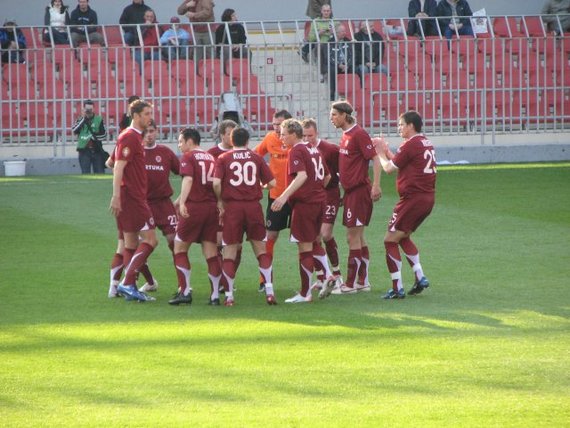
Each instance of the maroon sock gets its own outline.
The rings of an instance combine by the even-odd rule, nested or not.
[[[353,287],[356,277],[358,271],[361,263],[361,249],[353,249],[349,251],[348,261],[347,268],[347,277],[345,285],[349,287]]]
[[[147,263],[145,263],[140,269],[139,271],[144,277],[146,281],[149,285],[153,285],[154,283],[154,279],[151,272],[149,267]]]
[[[237,250],[236,255],[235,262],[235,266],[236,273],[239,268],[241,261],[242,253],[242,249],[240,246]]]
[[[178,283],[178,287],[179,291],[184,293],[188,285],[189,287],[191,266],[186,252],[182,252],[174,255],[174,262],[177,275]]]
[[[219,279],[222,274],[222,268],[220,264],[217,256],[215,256],[207,259],[208,271],[209,276],[212,278],[217,278],[215,283],[213,283],[211,278],[210,284],[213,293],[214,287],[219,287]]]
[[[111,265],[111,270],[113,273],[113,280],[118,281],[120,280],[123,270],[124,266],[123,261],[123,255],[119,253],[115,253],[112,260]]]
[[[326,252],[332,266],[339,266],[339,260],[338,249],[337,244],[334,238],[332,238],[329,240],[324,242],[325,244]]]
[[[401,240],[400,240],[399,244],[402,249],[403,250],[405,255],[417,255],[419,252],[416,246],[412,240],[408,237]],[[412,268],[414,265],[414,261],[408,258],[407,257],[408,262]]]
[[[358,272],[358,283],[364,285],[365,285],[367,277],[367,273],[369,260],[369,250],[367,246],[363,246],[361,249],[361,263]]]
[[[259,255],[258,260],[260,273],[264,280],[263,283],[273,283],[272,261],[270,255],[266,253]]]
[[[236,272],[235,267],[235,261],[231,259],[224,259],[222,267],[223,275],[226,279],[228,288],[225,290],[230,293],[233,293],[233,286]]]
[[[387,266],[389,271],[392,276],[392,286],[394,291],[398,291],[398,283],[401,279],[393,276],[401,271],[401,258],[398,246],[398,244],[394,242],[383,242],[386,250],[386,260]]]
[[[310,283],[314,269],[314,260],[312,251],[308,251],[299,254],[299,270],[301,278],[301,296],[306,297],[309,291]]]
[[[142,242],[137,249],[133,255],[131,260],[127,268],[125,275],[124,284],[127,285],[136,285],[136,276],[145,263],[151,253],[153,252],[154,248],[146,242]]]

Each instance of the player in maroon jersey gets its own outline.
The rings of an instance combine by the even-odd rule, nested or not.
[[[223,221],[223,242],[224,246],[223,273],[228,285],[225,302],[225,306],[233,306],[234,302],[233,294],[235,277],[237,269],[236,258],[245,231],[259,264],[259,270],[264,282],[267,304],[272,305],[277,304],[273,289],[272,266],[271,256],[267,254],[265,242],[267,235],[261,202],[262,196],[262,184],[270,188],[275,185],[275,180],[265,161],[257,154],[248,148],[249,136],[248,130],[237,128],[232,131],[231,137],[234,149],[223,154],[217,159],[214,182],[214,190],[218,199],[218,205]]]
[[[153,120],[143,134],[143,142],[145,150],[145,163],[146,167],[148,184],[147,189],[147,199],[155,221],[156,227],[161,230],[167,241],[169,249],[173,252],[175,231],[177,222],[177,213],[171,198],[173,191],[169,179],[171,173],[179,175],[180,163],[175,153],[165,145],[156,144],[157,129],[156,124]],[[139,290],[145,292],[157,291],[158,287],[158,283],[151,275],[151,281],[143,285]]]
[[[307,119],[302,122],[303,128],[303,139],[318,149],[329,171],[331,178],[325,189],[327,195],[325,205],[325,209],[319,238],[316,244],[316,250],[314,254],[317,274],[317,282],[311,287],[314,289],[323,290],[326,279],[332,274],[336,279],[335,289],[339,290],[343,282],[339,266],[339,261],[338,248],[333,233],[334,225],[340,205],[340,192],[338,172],[339,147],[325,140],[319,139],[317,124],[314,119]],[[332,272],[327,272],[328,264],[324,264],[318,259],[327,254],[331,264]],[[321,238],[325,245],[326,253],[320,244]],[[318,295],[325,297],[326,291]]]
[[[341,294],[348,294],[364,291],[370,291],[370,286],[368,278],[369,258],[369,251],[364,235],[364,229],[369,223],[373,209],[373,203],[381,198],[380,177],[381,164],[369,134],[357,124],[352,116],[353,110],[352,106],[346,101],[338,101],[332,104],[330,115],[331,121],[336,128],[342,129],[343,133],[340,144],[339,165],[340,182],[344,190],[343,205],[344,205],[343,222],[347,229],[347,237],[349,248],[347,275],[345,284],[341,286]],[[371,160],[373,164],[373,179],[371,183],[369,176],[369,164]]]
[[[190,245],[195,242],[201,243],[202,251],[208,265],[208,275],[211,282],[211,293],[209,303],[213,305],[219,305],[219,282],[222,274],[220,265],[217,255],[217,237],[218,219],[217,200],[212,187],[215,161],[212,155],[204,151],[200,147],[201,136],[197,129],[187,128],[180,132],[178,139],[178,147],[183,154],[180,164],[180,174],[183,178],[179,199],[180,216],[176,231],[174,246],[174,258],[178,281],[178,291],[168,304],[177,305],[192,302],[192,289],[190,285],[191,268],[188,256]]]
[[[429,281],[424,275],[420,261],[419,252],[411,237],[412,233],[418,228],[431,212],[435,203],[436,163],[435,150],[431,141],[422,134],[422,118],[416,111],[408,111],[400,116],[398,123],[398,130],[401,137],[405,139],[395,154],[391,152],[386,141],[382,138],[374,139],[383,169],[388,173],[397,172],[397,188],[400,198],[393,211],[384,240],[386,251],[386,260],[392,281],[392,288],[382,297],[386,299],[405,298],[405,293],[401,277],[401,268],[402,262],[398,246],[401,247],[415,275],[415,283],[408,294],[413,295],[418,294],[429,287]]]
[[[136,288],[136,277],[138,272],[157,245],[154,220],[153,216],[147,201],[147,180],[142,142],[142,133],[152,121],[152,105],[141,100],[136,100],[129,107],[132,125],[120,134],[115,149],[115,162],[113,170],[113,193],[110,204],[110,209],[117,219],[118,227],[123,233],[125,245],[123,260],[126,267],[125,277],[116,289],[127,298],[141,301],[154,300]]]
[[[318,150],[302,140],[303,130],[301,123],[293,119],[287,119],[281,123],[281,138],[284,144],[291,148],[288,154],[288,180],[289,184],[283,193],[272,203],[271,210],[278,211],[288,202],[292,208],[290,241],[298,243],[299,259],[299,269],[301,280],[301,289],[299,293],[284,302],[289,303],[303,303],[312,301],[310,284],[314,268],[313,251],[314,245],[320,233],[326,195],[324,188],[330,178],[327,168]],[[331,275],[327,280],[327,288],[329,282],[335,282]]]
[[[238,124],[232,120],[228,119],[221,121],[218,128],[220,143],[210,148],[207,152],[211,154],[216,160],[222,154],[233,149],[231,141],[231,134],[233,130],[238,127]],[[218,255],[221,265],[223,258],[222,253],[223,249],[222,242],[222,226],[220,223],[218,230],[217,239],[218,251]],[[241,258],[241,246],[240,244],[236,257],[236,271],[239,266]],[[220,292],[228,288],[224,275],[220,282]]]

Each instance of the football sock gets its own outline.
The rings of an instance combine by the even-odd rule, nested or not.
[[[191,289],[190,287],[191,267],[187,253],[183,252],[175,254],[174,258],[175,262],[175,266],[178,280],[178,290],[184,294],[184,295],[188,295]]]
[[[228,287],[226,291],[226,298],[233,299],[233,289],[235,277],[235,261],[231,259],[224,259],[222,268],[223,272],[223,276],[224,276],[227,283]]]
[[[272,261],[273,258],[274,246],[276,241],[272,239],[267,239],[266,244],[266,255],[267,253],[270,257]],[[259,284],[264,283],[264,280],[262,275],[260,275],[260,277]]]
[[[347,277],[345,285],[349,287],[353,287],[356,277],[358,271],[359,271],[361,263],[361,249],[350,249],[349,252],[347,268]]]
[[[112,260],[111,264],[110,273],[110,280],[111,284],[115,284],[119,281],[123,271],[123,255],[119,253],[115,253]]]
[[[139,245],[128,265],[125,275],[124,284],[129,285],[136,285],[136,278],[137,274],[145,264],[147,259],[154,250],[153,246],[152,246],[145,242],[139,243]]]
[[[401,240],[399,244],[403,251],[415,275],[417,281],[421,280],[424,275],[422,267],[420,263],[420,259],[419,252],[416,246],[412,240],[408,237]]]
[[[146,281],[149,285],[153,285],[154,283],[154,279],[150,270],[148,264],[145,263],[140,269],[140,272],[144,277]]]
[[[314,263],[315,269],[322,270],[324,274],[324,278],[318,278],[321,280],[328,278],[332,275],[328,262],[326,252],[323,247],[319,244],[315,242],[313,245],[313,256],[315,260]]]
[[[359,269],[358,274],[358,282],[363,285],[369,284],[369,279],[368,275],[369,267],[369,251],[368,246],[363,246],[361,250],[361,260],[362,262]]]
[[[339,264],[339,260],[338,247],[336,242],[334,238],[329,239],[331,240],[325,241],[324,241],[326,252],[330,261],[331,266],[333,266],[333,271],[335,271],[334,267],[336,267],[336,271],[340,272],[338,268]]]
[[[299,269],[301,280],[301,292],[300,294],[304,297],[308,296],[310,284],[314,268],[313,254],[311,250],[307,252],[303,252],[299,254]]]
[[[388,269],[391,275],[392,283],[392,287],[395,292],[403,288],[401,277],[401,269],[402,263],[400,254],[398,244],[393,242],[383,242],[386,250],[386,261]]]
[[[125,270],[128,266],[133,256],[136,251],[136,249],[126,248],[124,248],[123,255],[123,267]]]
[[[259,267],[260,274],[264,284],[272,284],[273,280],[272,271],[272,261],[270,256],[266,253],[259,255],[258,259]]]
[[[239,268],[241,262],[242,252],[242,246],[238,247],[236,254],[235,262],[235,266],[236,273]]]
[[[210,280],[211,286],[211,299],[219,298],[219,286],[220,280],[222,276],[222,269],[217,256],[206,259],[208,267],[208,276]]]

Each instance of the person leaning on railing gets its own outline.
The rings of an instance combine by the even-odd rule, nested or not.
[[[24,50],[27,46],[26,39],[23,33],[17,26],[15,19],[11,18],[7,18],[4,23],[4,27],[0,29],[0,46],[2,50],[1,61],[3,63],[25,63]]]
[[[52,0],[49,6],[46,7],[44,19],[44,25],[50,28],[45,30],[43,35],[44,41],[51,44],[53,38],[53,44],[69,44],[69,40],[66,26],[70,25],[70,17],[68,11],[68,7],[63,4],[62,0]]]
[[[72,26],[71,29],[71,38],[72,44],[75,48],[81,43],[89,40],[89,44],[98,44],[104,46],[105,44],[103,36],[97,30],[98,18],[97,14],[89,5],[89,0],[78,0],[78,6],[71,13],[70,22]]]

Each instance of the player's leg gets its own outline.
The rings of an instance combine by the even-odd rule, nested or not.
[[[222,267],[222,271],[227,287],[225,295],[226,295],[224,304],[227,306],[233,306],[234,302],[234,296],[233,296],[236,271],[235,256],[236,258],[238,244],[227,244],[224,249],[224,257]]]
[[[113,298],[118,296],[117,290],[123,270],[124,266],[123,262],[124,244],[124,239],[120,238],[118,242],[116,251],[112,259],[110,269],[110,281],[108,295],[109,298]]]
[[[174,241],[174,264],[176,271],[178,282],[178,291],[169,302],[169,304],[176,305],[183,303],[191,304],[192,300],[192,290],[190,282],[191,276],[191,265],[188,256],[188,252],[192,242],[187,242],[178,237],[176,237]]]
[[[202,241],[202,251],[208,267],[208,275],[211,287],[211,293],[209,301],[209,304],[217,306],[220,304],[219,297],[219,288],[222,275],[222,267],[219,262],[217,247],[217,243],[209,241]]]
[[[251,240],[252,249],[258,261],[259,270],[264,284],[267,303],[274,306],[277,303],[275,298],[273,286],[273,281],[272,260],[270,255],[266,251],[266,243],[263,241],[255,240]]]
[[[158,243],[156,237],[154,228],[150,228],[146,225],[140,232],[128,232],[124,231],[125,249],[124,255],[125,271],[125,276],[122,283],[118,288],[121,293],[138,300],[154,300],[153,298],[149,298],[146,294],[139,292],[136,286],[136,279],[141,267],[145,265],[148,258]]]
[[[350,294],[358,292],[355,287],[356,277],[362,262],[361,258],[362,256],[362,239],[364,228],[364,226],[347,227],[347,239],[349,250],[347,265],[347,277],[345,283],[341,287],[342,294]]]
[[[309,302],[312,300],[310,290],[310,284],[314,269],[313,250],[312,252],[313,242],[298,242],[299,260],[299,270],[301,282],[301,288],[300,292],[291,298],[285,300],[286,303],[300,303]]]
[[[386,261],[388,269],[389,270],[392,282],[392,288],[382,297],[385,299],[396,299],[405,297],[401,273],[402,262],[399,250],[399,243],[406,235],[406,233],[398,230],[392,231],[390,230],[386,232],[384,239],[384,244],[386,251]]]
[[[413,286],[409,293],[411,295],[415,295],[421,293],[424,289],[429,287],[429,280],[425,277],[422,266],[420,262],[420,258],[419,251],[409,235],[398,242],[403,251],[414,273],[415,281]]]
[[[359,292],[366,291],[370,291],[369,272],[369,265],[370,261],[369,250],[364,234],[361,239],[361,245],[362,243],[361,252],[361,264],[358,273],[358,278],[356,286]]]
[[[321,234],[322,240],[325,246],[326,252],[330,262],[331,269],[334,275],[341,275],[339,265],[339,261],[338,246],[333,234],[334,223],[323,223],[321,227]]]

